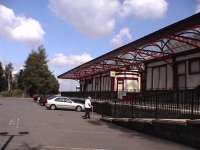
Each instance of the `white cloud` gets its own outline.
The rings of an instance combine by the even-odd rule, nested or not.
[[[129,16],[133,15],[139,18],[160,18],[164,16],[168,8],[168,4],[166,0],[124,0],[123,5],[122,3],[122,8],[121,13],[120,11],[121,16]]]
[[[14,69],[13,70],[12,74],[14,74],[14,75],[19,73],[21,71],[19,70],[24,70],[24,66],[22,64],[20,67],[20,64],[13,64]]]
[[[197,2],[196,11],[194,12],[199,13],[200,11],[200,0],[196,0]]]
[[[72,24],[74,26],[80,31],[92,37],[101,37],[106,35],[112,32],[115,27],[117,19],[122,18],[118,16],[126,17],[131,16],[135,16],[139,18],[160,18],[164,16],[168,8],[168,4],[166,0],[49,0],[49,7],[51,11],[55,13],[57,17],[67,22]]]
[[[92,60],[92,58],[90,54],[84,53],[80,55],[71,55],[67,56],[62,53],[55,54],[55,57],[52,59],[51,59],[49,63],[53,65],[64,67],[74,67],[86,62]]]
[[[123,28],[119,31],[119,33],[114,36],[111,41],[112,44],[116,47],[118,47],[124,45],[124,44],[129,42],[133,39],[129,28],[127,27]]]
[[[5,6],[0,4],[0,37],[6,38],[12,40],[19,42],[22,42],[28,45],[38,45],[42,43],[44,34],[45,34],[44,30],[43,30],[41,25],[38,21],[34,19],[29,17],[29,18],[22,16],[17,16],[12,9],[8,8]]]
[[[117,0],[49,0],[49,7],[58,17],[67,22],[71,23],[82,32],[93,37],[100,37],[106,35],[114,30],[116,18],[115,17],[120,7],[120,2]]]
[[[89,61],[93,59],[90,54],[86,53],[85,53],[78,55],[68,55],[68,56],[62,53],[56,53],[54,57],[49,59],[49,66],[53,73],[54,71],[63,72],[61,73],[65,72],[70,69],[77,66]],[[60,88],[59,90],[62,91],[72,91],[76,90],[76,86],[78,86],[79,85],[77,81],[64,79],[57,79],[59,80]]]

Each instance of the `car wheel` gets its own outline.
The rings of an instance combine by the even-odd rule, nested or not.
[[[50,108],[51,110],[55,110],[56,108],[56,106],[55,105],[51,105]]]
[[[81,106],[77,106],[76,109],[76,111],[80,112],[81,110],[82,112],[82,107]]]

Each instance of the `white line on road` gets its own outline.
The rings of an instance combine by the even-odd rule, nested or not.
[[[109,134],[112,132],[108,132],[102,131],[104,132],[98,131],[93,131],[87,132],[89,131],[75,130],[66,130],[62,132],[65,133],[72,133],[85,134],[101,134],[106,135],[104,134]],[[115,132],[113,133],[117,133],[117,134],[122,132]]]
[[[58,149],[69,150],[109,150],[109,149],[95,148],[91,148],[77,147],[68,147],[54,146],[43,145],[42,148],[53,149],[54,150]],[[19,146],[20,149],[20,146],[23,146],[23,144],[11,144],[14,146]],[[33,148],[38,146],[36,145],[28,145]]]
[[[20,118],[17,118],[16,128],[20,128],[19,127]]]
[[[73,150],[109,150],[107,149],[101,149],[91,148],[93,149],[89,148],[70,148]]]
[[[10,126],[14,126],[15,125],[15,121],[11,119],[8,124]]]

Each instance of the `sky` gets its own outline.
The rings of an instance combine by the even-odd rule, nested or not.
[[[0,0],[0,60],[4,65],[10,62],[13,64],[15,72],[23,68],[25,61],[32,50],[37,50],[38,46],[43,45],[46,49],[49,68],[55,76],[59,75],[79,65],[95,58],[118,47],[133,41],[160,29],[166,26],[188,17],[200,11],[200,0]],[[66,80],[60,80],[60,91],[74,90],[77,85],[77,82]]]

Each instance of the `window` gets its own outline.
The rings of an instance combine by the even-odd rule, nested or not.
[[[153,89],[158,89],[159,87],[159,78],[160,74],[159,67],[155,67],[157,68],[153,68]]]
[[[177,65],[177,78],[178,82],[177,80],[178,84],[178,89],[186,89],[186,61],[182,62],[179,62]]]
[[[147,74],[146,79],[147,77],[146,82],[146,89],[149,89],[147,90],[152,89],[152,68],[147,68]]]
[[[195,74],[200,73],[200,59],[192,59],[194,60],[189,60],[189,73],[191,74]]]
[[[100,87],[100,80],[99,79],[101,78],[97,77],[95,79],[95,91],[99,91]]]
[[[85,81],[89,84],[92,84],[92,79],[88,79]]]
[[[72,103],[72,101],[66,98],[65,99],[64,98],[65,102],[70,103]]]
[[[179,75],[178,78],[178,88],[181,89],[185,89],[186,87],[186,76],[182,75]]]
[[[159,80],[160,78],[159,83],[159,89],[166,89],[167,87],[167,67],[166,66],[162,66],[161,68],[160,66],[160,71],[159,76],[160,74]]]
[[[151,76],[152,80],[152,89],[155,90],[159,90],[163,89],[162,90],[167,88],[167,65],[160,65],[162,66],[153,67],[152,70],[152,78]]]
[[[186,66],[185,62],[182,62],[178,64],[177,67],[177,74],[180,75],[184,75],[186,72]]]
[[[63,102],[66,101],[62,98],[56,98],[55,101],[58,102]]]

